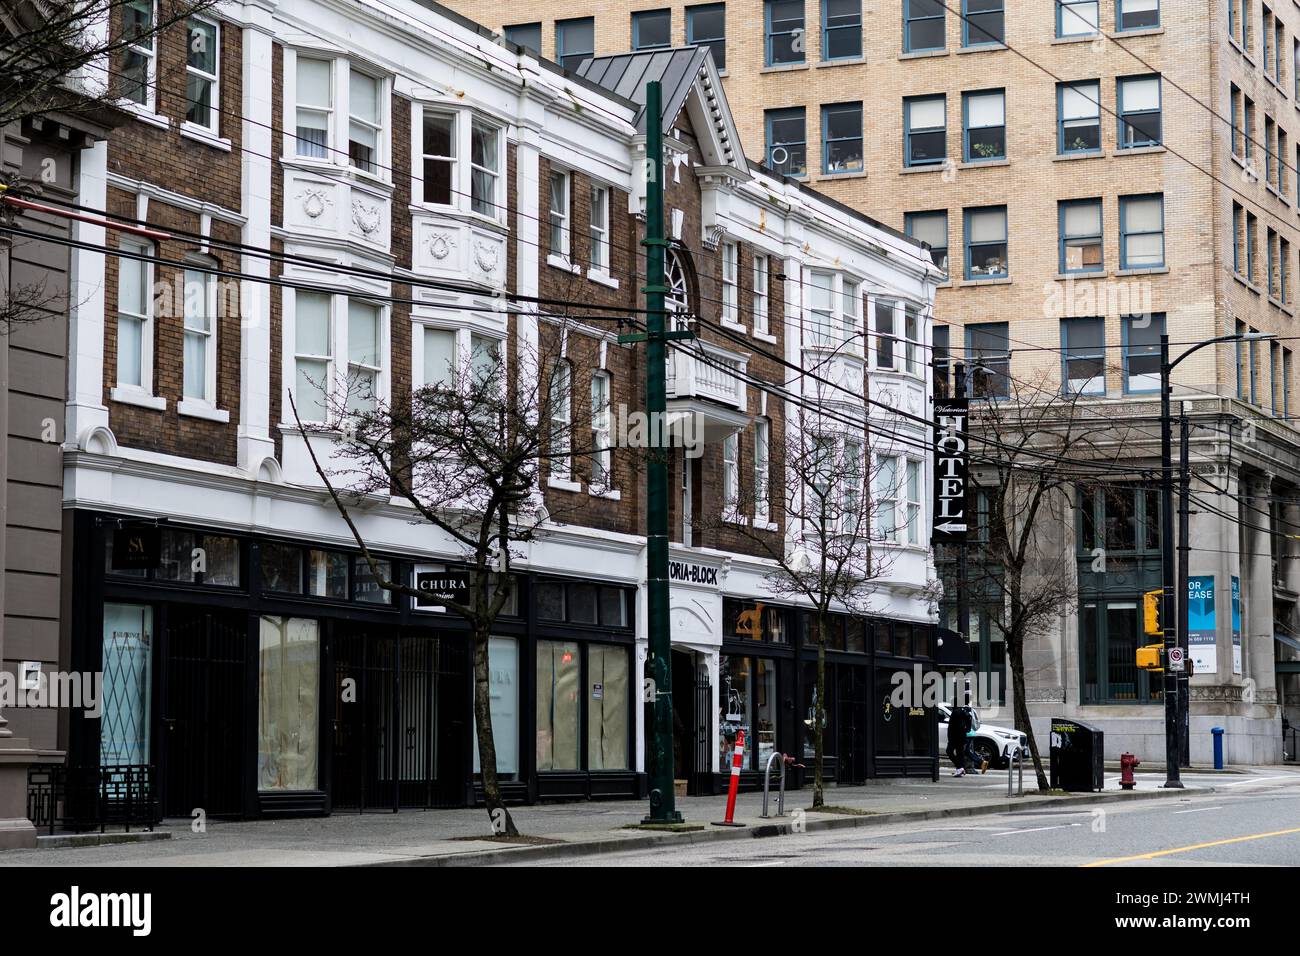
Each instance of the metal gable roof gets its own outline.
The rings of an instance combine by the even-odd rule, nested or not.
[[[635,120],[638,133],[646,132],[645,86],[651,79],[661,82],[663,114],[661,119],[665,133],[669,130],[684,106],[691,89],[709,52],[708,47],[687,47],[664,50],[645,51],[591,58],[582,62],[577,69],[577,75],[633,102],[639,108]]]

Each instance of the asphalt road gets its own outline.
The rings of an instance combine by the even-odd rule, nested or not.
[[[881,826],[695,845],[666,852],[661,848],[539,864],[562,866],[1044,866],[1291,866],[1300,865],[1300,774],[1251,777],[1217,786],[1215,793],[1191,793],[1187,797],[1110,804],[1072,809],[1038,809],[904,825]]]

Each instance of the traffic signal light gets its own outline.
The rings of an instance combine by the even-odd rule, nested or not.
[[[1163,671],[1163,661],[1164,644],[1156,643],[1136,648],[1136,666],[1140,669],[1151,671]]]
[[[1163,593],[1161,589],[1156,589],[1144,593],[1143,598],[1144,624],[1144,633],[1148,635],[1162,635],[1163,631],[1159,618],[1160,601]]]

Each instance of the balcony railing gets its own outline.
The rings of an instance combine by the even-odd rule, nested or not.
[[[667,398],[672,399],[703,399],[742,411],[746,410],[746,393],[743,378],[747,365],[747,358],[725,349],[700,340],[696,340],[680,347],[670,347],[667,362]]]

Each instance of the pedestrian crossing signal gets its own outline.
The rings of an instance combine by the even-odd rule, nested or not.
[[[1144,592],[1143,599],[1144,623],[1144,633],[1148,635],[1162,635],[1163,631],[1159,618],[1160,600],[1163,592],[1159,589]]]
[[[1136,648],[1136,666],[1140,669],[1151,671],[1163,671],[1162,660],[1164,648],[1163,644],[1158,643]]]

